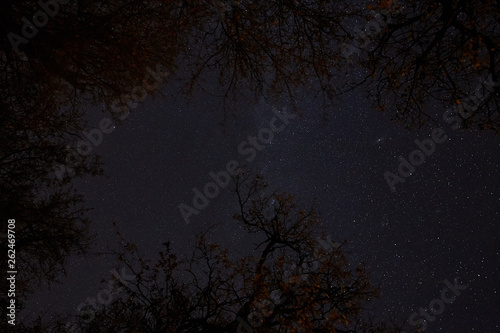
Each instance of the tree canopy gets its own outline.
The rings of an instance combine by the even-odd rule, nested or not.
[[[362,265],[355,267],[349,265],[341,244],[334,243],[329,236],[327,241],[318,226],[320,218],[312,209],[304,209],[296,204],[292,195],[276,192],[265,194],[266,182],[259,176],[253,178],[247,173],[235,177],[235,191],[239,204],[239,212],[233,216],[234,222],[244,227],[254,243],[255,247],[250,254],[240,257],[232,254],[230,249],[208,240],[214,228],[198,236],[192,252],[186,255],[178,255],[172,252],[170,242],[166,242],[164,250],[159,253],[159,259],[155,261],[144,258],[135,244],[124,241],[117,254],[119,262],[132,272],[132,282],[115,281],[122,291],[114,299],[112,303],[94,308],[89,304],[74,321],[73,328],[88,332],[113,332],[121,329],[136,332],[372,332],[398,332],[397,328],[371,322],[365,312],[367,304],[378,295],[378,289],[371,284],[367,273]]]
[[[429,109],[433,106],[439,106],[446,109],[453,107],[456,111],[456,115],[464,129],[474,127],[499,133],[499,102],[500,92],[499,69],[500,64],[499,53],[500,48],[499,29],[500,8],[498,2],[489,0],[469,1],[458,0],[450,1],[385,1],[378,4],[378,8],[390,7],[386,22],[379,32],[371,34],[372,44],[361,59],[362,66],[366,67],[374,79],[374,87],[372,91],[380,109],[391,113],[394,118],[409,126],[417,127],[430,122],[438,124],[441,119],[437,119]]]
[[[96,153],[82,153],[77,144],[85,138],[87,109],[91,106],[101,107],[104,113],[119,123],[134,104],[161,92],[161,85],[151,81],[172,82],[173,78],[182,80],[184,93],[189,96],[212,80],[219,82],[218,90],[224,101],[238,93],[275,98],[283,95],[296,98],[298,89],[306,89],[330,102],[352,89],[360,89],[375,101],[377,107],[408,128],[440,123],[435,108],[453,108],[462,129],[478,128],[499,134],[499,29],[500,5],[494,0],[462,0],[444,1],[386,0],[363,7],[350,1],[285,0],[269,1],[173,1],[157,0],[65,1],[5,0],[0,5],[0,66],[0,212],[4,221],[13,218],[19,219],[19,256],[26,265],[22,279],[26,293],[41,281],[53,281],[63,270],[66,256],[86,250],[90,240],[87,212],[82,197],[70,187],[75,178],[102,175],[102,166]],[[254,217],[241,214],[240,221],[252,231],[261,230]],[[359,81],[353,82],[351,77],[362,77]]]

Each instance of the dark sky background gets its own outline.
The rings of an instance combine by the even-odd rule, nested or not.
[[[302,112],[285,127],[247,166],[265,177],[272,188],[293,193],[306,208],[316,199],[316,209],[322,215],[324,231],[336,241],[347,240],[348,259],[354,265],[364,262],[374,284],[381,284],[381,299],[369,305],[378,318],[403,320],[441,295],[445,279],[469,286],[461,295],[428,325],[426,332],[500,332],[500,296],[497,289],[500,276],[499,159],[498,155],[499,139],[488,133],[462,132],[443,124],[448,140],[437,145],[435,152],[404,182],[396,185],[397,191],[392,193],[383,176],[385,171],[397,172],[399,154],[406,158],[417,147],[413,140],[430,138],[432,128],[428,127],[417,131],[407,131],[377,111],[360,90],[347,95],[323,110],[321,101],[305,91],[294,101],[284,98],[277,101],[241,99],[229,103],[231,109],[225,118],[219,98],[199,91],[188,104],[175,83],[168,83],[154,100],[148,99],[139,105],[127,119],[110,134],[104,134],[104,141],[95,149],[103,158],[106,176],[76,182],[76,188],[84,194],[91,210],[92,229],[98,236],[93,251],[104,251],[117,243],[111,221],[116,221],[125,238],[136,243],[144,255],[154,258],[164,242],[170,240],[177,253],[189,253],[195,234],[216,223],[221,222],[213,237],[237,253],[250,253],[252,249],[243,232],[231,217],[236,211],[236,199],[228,187],[186,225],[177,207],[182,202],[192,205],[193,187],[201,188],[210,180],[209,173],[223,170],[228,161],[235,160],[243,164],[246,157],[237,153],[238,144],[268,125],[273,116],[272,108],[292,110],[294,102]],[[95,297],[113,268],[120,268],[111,255],[70,258],[67,276],[60,276],[61,283],[35,294],[19,317],[20,322],[39,314],[58,312],[75,313],[78,305],[88,297]],[[106,115],[97,110],[89,110],[88,129],[95,128]],[[434,113],[441,115],[445,110],[435,108]],[[329,120],[320,117],[325,109]]]

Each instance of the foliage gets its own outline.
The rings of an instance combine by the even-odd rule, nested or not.
[[[117,253],[119,260],[136,276],[133,283],[121,286],[125,291],[115,302],[101,309],[88,324],[81,323],[85,332],[113,332],[123,330],[137,332],[236,332],[243,321],[254,326],[254,332],[392,332],[397,330],[380,325],[374,325],[362,319],[365,304],[378,295],[378,290],[371,285],[367,274],[362,266],[351,268],[341,247],[332,245],[326,249],[321,246],[319,240],[314,238],[320,218],[311,210],[298,208],[291,195],[274,193],[264,196],[262,191],[267,185],[259,176],[251,181],[248,175],[241,175],[235,178],[236,191],[241,211],[233,217],[238,223],[243,225],[256,244],[254,253],[237,259],[220,244],[207,242],[210,230],[199,236],[191,254],[182,259],[173,253],[169,242],[165,243],[165,249],[160,252],[158,261],[153,262],[142,257],[134,243],[125,243]],[[252,322],[255,317],[260,318],[261,322]]]

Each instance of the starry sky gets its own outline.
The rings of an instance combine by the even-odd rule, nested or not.
[[[435,151],[393,192],[384,178],[385,171],[397,172],[400,155],[407,159],[410,153],[418,148],[414,140],[430,139],[433,127],[408,132],[379,111],[358,90],[343,96],[324,108],[321,101],[305,91],[293,101],[284,97],[274,100],[242,98],[230,102],[230,110],[223,111],[220,98],[200,91],[194,94],[189,102],[179,92],[175,82],[166,84],[159,95],[143,102],[112,133],[106,134],[96,151],[103,159],[105,176],[79,180],[74,185],[85,195],[93,222],[91,230],[98,236],[92,248],[94,252],[105,251],[117,242],[111,222],[116,221],[125,238],[136,243],[144,255],[154,258],[164,242],[170,240],[176,253],[187,253],[196,234],[216,223],[220,223],[214,238],[236,252],[247,253],[252,250],[241,246],[246,235],[231,218],[236,211],[236,199],[227,187],[186,224],[178,208],[179,203],[191,204],[194,187],[201,188],[211,180],[209,173],[224,170],[228,162],[234,160],[263,175],[272,188],[291,193],[306,207],[315,202],[316,210],[322,215],[322,229],[336,241],[347,240],[348,258],[353,266],[365,263],[373,284],[381,286],[381,298],[369,305],[376,318],[402,321],[440,297],[446,281],[468,286],[451,304],[446,304],[443,312],[427,323],[426,332],[500,332],[500,296],[497,291],[500,274],[499,162],[498,151],[500,140],[492,134],[454,130],[443,121],[442,128],[449,139],[436,145]],[[76,311],[77,306],[88,297],[95,297],[113,268],[119,268],[111,255],[70,257],[66,276],[60,276],[61,283],[43,289],[31,298],[18,319],[28,320],[39,314]],[[273,109],[292,111],[294,103],[300,111],[249,163],[238,151],[238,145],[266,127],[274,116]],[[106,115],[97,108],[89,109],[88,128],[95,128]],[[445,111],[436,107],[430,111],[440,116]]]

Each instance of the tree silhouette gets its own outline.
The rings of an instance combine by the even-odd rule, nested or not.
[[[81,206],[83,199],[68,186],[69,177],[57,179],[54,168],[56,163],[65,163],[66,141],[61,137],[72,128],[66,121],[71,118],[72,114],[60,115],[49,112],[47,107],[40,104],[38,108],[32,110],[19,108],[14,112],[6,109],[3,104],[0,114],[0,217],[2,224],[1,234],[7,234],[7,220],[15,219],[16,253],[16,297],[18,303],[38,285],[43,281],[48,282],[54,281],[58,275],[64,271],[64,264],[68,255],[83,252],[89,242],[87,210]],[[85,158],[75,168],[75,174],[99,174],[97,159]],[[0,249],[7,255],[8,239],[3,236],[0,240]],[[1,299],[3,315],[6,309],[6,292]],[[5,278],[0,284],[3,290],[9,290]],[[7,256],[2,256],[1,262],[3,267],[7,267]]]
[[[208,242],[210,230],[200,235],[191,254],[182,259],[172,252],[168,241],[155,263],[143,258],[134,244],[123,242],[119,254],[119,261],[127,267],[134,277],[132,282],[115,281],[122,290],[109,305],[93,310],[87,308],[74,327],[86,332],[114,332],[122,329],[135,332],[336,332],[397,332],[396,328],[388,328],[381,324],[373,325],[363,319],[364,306],[378,294],[378,290],[372,286],[363,267],[350,268],[341,246],[324,240],[318,234],[319,217],[312,211],[297,207],[291,195],[275,193],[268,195],[262,193],[268,185],[259,177],[252,179],[247,173],[234,177],[240,210],[233,218],[243,226],[255,242],[253,254],[239,258],[219,244]]]
[[[188,16],[180,2],[121,0],[106,2],[72,1],[64,4],[60,4],[45,10],[35,1],[8,1],[4,3],[1,15],[3,40],[1,51],[4,70],[2,77],[3,96],[8,97],[8,108],[23,107],[14,103],[31,96],[33,100],[51,101],[52,107],[58,109],[66,106],[81,107],[83,102],[94,104],[103,102],[110,109],[115,99],[131,93],[132,88],[142,83],[149,67],[156,67],[159,63],[166,69],[172,69],[182,41],[178,40],[179,33],[190,22],[183,22]],[[45,16],[50,16],[45,24],[37,27],[35,18],[29,21],[30,13],[46,12]],[[32,94],[27,94],[26,89],[31,85]]]
[[[240,89],[268,96],[289,96],[293,102],[297,87],[316,89],[321,96],[332,97],[336,92],[335,70],[340,68],[342,57],[335,49],[347,32],[344,22],[348,18],[352,19],[361,18],[359,9],[347,1],[301,1],[279,0],[270,2],[256,1],[238,1],[200,2],[200,12],[210,23],[198,26],[194,33],[194,44],[198,53],[188,52],[186,55],[193,72],[186,91],[190,92],[204,71],[216,73],[219,82],[225,90],[225,97]]]
[[[0,215],[2,219],[2,233],[6,232],[7,219],[16,219],[16,247],[19,267],[18,284],[18,295],[25,295],[41,280],[52,281],[63,271],[66,256],[84,251],[89,243],[87,209],[83,207],[82,197],[71,188],[71,183],[76,177],[95,176],[102,173],[101,164],[95,153],[78,151],[77,143],[84,138],[86,127],[84,106],[102,103],[115,119],[122,119],[120,113],[135,87],[147,84],[148,93],[153,94],[159,85],[151,82],[151,73],[164,79],[166,70],[175,56],[177,28],[184,26],[174,19],[174,11],[180,12],[179,8],[164,2],[118,1],[105,3],[82,1],[60,2],[28,1],[3,1],[0,13],[2,41],[0,45],[0,167]],[[153,46],[158,43],[166,45],[171,52],[162,54],[165,49],[156,50]],[[157,25],[162,17],[173,17],[166,25]],[[0,243],[6,250],[7,239],[1,238]]]
[[[500,41],[498,32],[500,9],[497,1],[484,0],[472,1],[459,0],[449,1],[424,1],[400,0],[379,2],[378,11],[387,8],[389,15],[385,16],[386,23],[381,28],[379,33],[371,33],[370,38],[375,45],[366,49],[360,61],[361,65],[369,69],[376,86],[372,92],[381,110],[387,110],[396,119],[409,127],[418,127],[429,122],[440,123],[428,109],[433,105],[439,105],[445,108],[455,107],[457,120],[463,128],[477,127],[484,130],[491,130],[499,134],[499,105],[500,97],[499,60]]]

